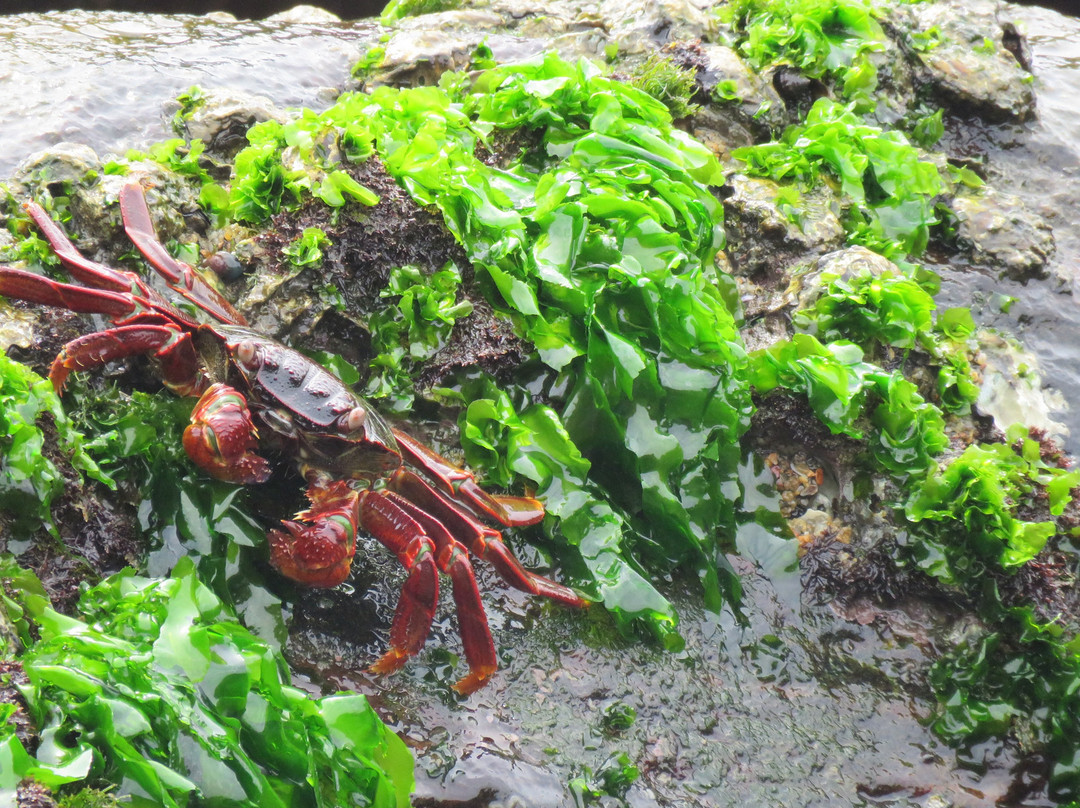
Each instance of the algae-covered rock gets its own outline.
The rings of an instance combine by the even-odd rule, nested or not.
[[[862,246],[853,246],[821,256],[806,272],[795,275],[787,293],[792,296],[796,310],[809,308],[817,301],[823,290],[824,283],[839,279],[848,279],[867,272],[874,277],[898,272],[896,265],[885,257]]]
[[[193,103],[189,112],[182,116],[184,133],[189,141],[200,140],[205,144],[208,153],[220,158],[229,159],[247,144],[246,133],[253,124],[269,120],[284,122],[287,116],[267,97],[230,90],[215,90],[210,92],[200,92],[200,97]]]
[[[387,44],[379,65],[373,71],[369,80],[371,86],[386,85],[400,87],[434,85],[443,73],[467,67],[473,53],[483,39],[476,33],[453,33],[440,25],[433,27],[410,26],[398,31]]]
[[[50,186],[60,195],[66,187],[82,183],[88,174],[100,174],[103,169],[102,161],[91,147],[80,143],[62,142],[51,147],[34,153],[26,157],[12,175],[11,182],[15,187],[14,191]]]
[[[753,144],[757,135],[781,129],[785,122],[784,103],[774,86],[771,75],[761,75],[753,71],[730,46],[705,41],[699,45],[682,44],[671,49],[674,57],[681,57],[681,63],[696,70],[696,80],[702,93],[710,100],[693,119],[694,135],[708,142],[717,139],[717,150],[722,154],[733,148]]]
[[[779,185],[772,180],[735,174],[727,178],[725,205],[725,221],[728,238],[727,252],[737,275],[750,276],[782,277],[784,266],[839,247],[845,240],[844,228],[830,206],[831,196],[828,192],[806,195],[800,200],[799,213],[795,213],[786,202]]]

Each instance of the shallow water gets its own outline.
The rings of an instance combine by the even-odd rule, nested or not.
[[[1037,357],[1044,382],[1061,392],[1071,407],[1055,416],[1068,430],[1064,443],[1072,455],[1080,455],[1080,230],[1080,119],[1076,103],[1080,96],[1080,21],[1045,9],[1032,7],[1018,10],[1017,17],[1023,21],[1033,53],[1039,119],[1031,124],[994,127],[966,127],[962,136],[947,134],[943,147],[957,146],[969,156],[986,155],[991,184],[1021,197],[1029,207],[1042,214],[1053,229],[1057,249],[1050,262],[1050,280],[1022,283],[990,273],[974,272],[962,266],[940,267],[944,281],[940,304],[972,306],[979,322],[1017,336]],[[1018,298],[1006,314],[998,309],[1001,295]]]
[[[500,655],[501,669],[491,684],[460,704],[447,687],[459,673],[444,649],[458,647],[450,614],[443,612],[423,655],[393,677],[379,680],[364,671],[384,640],[379,631],[366,643],[312,619],[304,636],[292,638],[291,661],[328,687],[363,691],[417,750],[420,804],[470,800],[489,791],[477,804],[547,808],[575,805],[569,782],[574,778],[599,780],[623,752],[640,770],[640,779],[624,795],[629,806],[888,806],[933,805],[933,796],[957,806],[992,805],[1009,790],[1011,757],[997,748],[982,749],[976,770],[957,766],[952,752],[931,736],[917,720],[932,708],[915,683],[926,664],[930,627],[945,619],[925,608],[905,631],[893,632],[840,619],[829,607],[808,602],[803,593],[792,544],[749,520],[751,511],[777,508],[771,472],[749,461],[742,471],[744,523],[737,538],[742,558],[734,561],[744,583],[747,625],[739,626],[729,612],[719,616],[703,612],[692,582],[674,582],[671,595],[681,615],[686,648],[677,654],[616,636],[605,617],[569,611],[507,590],[488,569],[477,569]],[[399,575],[391,563],[375,562],[356,583],[379,591],[375,609],[387,624]],[[315,612],[351,608],[331,594],[301,596],[295,616],[306,623]],[[608,729],[605,714],[628,707],[637,715],[629,728]]]
[[[169,127],[172,99],[192,85],[226,88],[269,97],[279,106],[328,107],[360,54],[377,36],[378,26],[370,22],[305,25],[277,25],[254,21],[216,21],[207,17],[75,12],[0,16],[0,154],[0,176],[7,176],[28,154],[64,140],[89,145],[99,152],[123,153],[174,136]]]
[[[841,619],[828,607],[806,602],[789,544],[749,522],[739,535],[750,625],[740,629],[730,617],[701,613],[693,586],[672,581],[672,598],[682,615],[686,650],[673,654],[615,636],[605,615],[572,613],[507,591],[485,570],[481,580],[503,666],[494,683],[463,703],[449,691],[456,638],[449,613],[442,613],[425,653],[393,678],[373,678],[364,670],[380,649],[401,576],[392,561],[376,548],[354,584],[358,593],[299,594],[290,654],[311,689],[347,687],[366,693],[417,749],[420,800],[476,800],[475,805],[566,806],[576,804],[569,782],[613,767],[622,752],[641,769],[641,777],[625,794],[629,806],[692,805],[930,806],[940,796],[957,806],[993,805],[1005,797],[1011,781],[1009,752],[988,744],[963,766],[918,723],[930,708],[917,684],[939,615],[923,610],[917,618],[897,613],[893,632]],[[292,26],[179,17],[76,13],[0,17],[0,177],[9,174],[29,153],[66,139],[90,145],[101,154],[139,148],[170,136],[171,99],[192,84],[264,94],[280,106],[328,104],[356,58],[379,34],[373,23]],[[1073,145],[1080,142],[1080,23],[1037,8],[1022,11],[1035,54],[1041,120],[1031,125],[972,132],[967,147],[984,153],[1011,190],[1045,212],[1058,237],[1053,269],[1061,281],[1020,283],[944,266],[946,302],[975,306],[984,322],[1017,334],[1039,357],[1044,375],[1071,400],[1080,401],[1080,309],[1073,289],[1080,278],[1080,160]],[[776,510],[768,473],[746,466],[743,511]],[[604,715],[619,705],[635,709],[637,718],[624,730],[605,729]],[[1072,431],[1068,447],[1080,455],[1080,406],[1062,417]],[[1020,298],[1006,315],[994,305],[1001,293]],[[525,549],[527,564],[543,564],[540,556]],[[1013,797],[1007,805],[1042,805]]]

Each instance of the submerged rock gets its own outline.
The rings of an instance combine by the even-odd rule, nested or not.
[[[1043,218],[1031,210],[1016,196],[988,187],[977,193],[963,193],[953,198],[950,205],[957,217],[957,238],[961,247],[969,251],[973,260],[978,263],[1003,270],[1009,277],[1019,280],[1049,277],[1048,263],[1054,252],[1055,246],[1053,231]]]
[[[944,0],[934,3],[920,3],[895,7],[894,29],[914,55],[915,63],[920,67],[919,80],[930,88],[940,103],[964,110],[990,121],[1027,121],[1035,115],[1035,95],[1028,61],[1023,55],[1025,47],[1015,24],[1005,19],[1005,5],[992,0]],[[915,38],[920,35],[924,37],[920,44]]]
[[[1037,358],[1012,340],[988,331],[979,331],[980,356],[983,360],[981,391],[976,405],[980,411],[992,417],[996,426],[1003,432],[1014,424],[1022,424],[1040,429],[1050,438],[1060,442],[1068,435],[1068,429],[1059,419],[1062,412],[1069,408],[1063,396],[1044,382]]]

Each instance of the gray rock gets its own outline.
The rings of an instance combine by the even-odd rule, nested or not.
[[[208,153],[218,157],[230,159],[242,148],[247,145],[246,134],[253,124],[269,120],[286,121],[286,116],[271,100],[263,96],[249,94],[234,90],[214,90],[206,92],[202,101],[198,103],[184,123],[188,140],[201,140],[205,145]]]
[[[1003,270],[1009,277],[1017,279],[1048,277],[1047,264],[1054,252],[1055,246],[1052,229],[1041,216],[1028,208],[1018,197],[986,186],[977,193],[962,193],[952,200],[951,206],[958,219],[958,239],[960,246],[968,250],[975,262]]]
[[[800,203],[802,216],[794,222],[782,207],[780,186],[772,180],[735,174],[728,177],[729,196],[725,200],[725,227],[728,237],[727,253],[738,275],[774,280],[765,284],[777,288],[786,286],[785,268],[794,263],[837,248],[845,242],[844,228],[831,208],[831,197],[824,192],[804,195]]]
[[[719,132],[731,146],[748,145],[755,141],[752,132],[764,130],[778,130],[785,124],[784,102],[773,86],[770,76],[763,76],[752,71],[733,49],[720,44],[703,43],[700,48],[703,65],[698,71],[697,80],[704,91],[709,94],[713,102],[703,110],[706,114],[695,120],[695,124]]]
[[[715,21],[690,0],[602,0],[599,7],[600,14],[610,27],[612,38],[622,55],[647,52],[667,43],[682,40],[707,40],[715,31]]]
[[[940,32],[939,45],[925,49],[911,49],[921,82],[929,85],[941,102],[969,110],[990,121],[1025,121],[1035,116],[1035,97],[1032,85],[1033,77],[1023,65],[1026,46],[1015,25],[1003,18],[1002,4],[986,0],[941,0],[941,2],[899,6],[893,11],[892,28],[910,44],[911,33],[925,33],[935,29]]]
[[[90,171],[101,173],[103,163],[94,150],[88,146],[79,143],[61,142],[52,147],[36,152],[27,157],[13,173],[12,178],[13,183],[31,188],[58,183],[81,183]]]
[[[319,24],[331,22],[341,22],[340,17],[333,13],[317,6],[301,4],[292,8],[272,15],[266,18],[265,22],[272,23]]]
[[[372,86],[387,85],[397,87],[424,86],[436,84],[443,73],[462,69],[468,66],[472,54],[484,38],[477,32],[455,32],[453,27],[446,31],[438,23],[434,27],[411,25],[398,31],[387,44],[380,64],[374,71],[368,83]],[[428,15],[420,19],[426,23],[441,15]]]
[[[867,271],[873,276],[877,277],[887,273],[902,274],[892,261],[862,246],[852,246],[821,256],[808,272],[795,276],[788,292],[797,309],[805,309],[813,305],[821,295],[822,289],[825,284],[834,280],[850,278]]]

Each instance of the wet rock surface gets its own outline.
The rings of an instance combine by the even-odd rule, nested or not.
[[[952,200],[952,209],[958,218],[957,237],[961,245],[969,250],[974,262],[1001,269],[1013,279],[1044,278],[1048,275],[1047,265],[1054,252],[1053,231],[1044,218],[1026,207],[1018,197],[989,188],[977,195],[960,194]]]
[[[1003,3],[963,3],[952,0],[944,3],[914,5],[907,8],[912,16],[909,31],[929,31],[935,28],[940,34],[940,45],[919,53],[918,60],[923,69],[921,80],[928,85],[941,103],[961,107],[989,121],[1025,121],[1035,116],[1035,96],[1029,61],[1016,26]]]
[[[617,634],[600,610],[574,614],[505,588],[487,565],[478,565],[480,586],[499,649],[500,673],[492,684],[466,701],[452,694],[458,638],[450,606],[444,602],[425,652],[396,677],[376,677],[366,670],[383,649],[404,575],[395,560],[373,541],[362,542],[360,571],[345,589],[283,591],[292,615],[287,653],[303,684],[316,692],[344,688],[365,692],[414,748],[418,761],[418,805],[574,805],[581,799],[572,781],[603,782],[627,755],[641,775],[622,795],[629,805],[986,805],[1038,796],[1046,761],[1021,760],[1014,743],[995,745],[967,768],[920,723],[931,708],[925,680],[926,662],[966,630],[970,616],[924,577],[893,565],[897,527],[883,505],[889,492],[860,467],[861,443],[833,434],[796,398],[775,394],[758,400],[741,473],[736,565],[746,585],[745,622],[701,611],[692,581],[669,582],[684,622],[685,650],[674,654]],[[791,313],[813,300],[815,273],[853,271],[885,260],[843,243],[842,213],[829,193],[810,199],[801,223],[786,214],[771,182],[741,176],[729,150],[793,121],[797,110],[822,90],[782,76],[757,77],[723,44],[708,10],[692,2],[590,4],[563,0],[538,4],[497,2],[410,19],[389,32],[384,60],[363,86],[432,84],[446,71],[463,67],[482,38],[498,58],[523,57],[552,44],[566,55],[638,54],[676,42],[670,54],[699,69],[698,88],[707,98],[724,82],[735,82],[739,103],[715,100],[685,124],[725,159],[726,264],[739,279],[749,348],[763,347],[789,333]],[[148,162],[137,169],[154,187],[150,207],[163,237],[196,242],[202,255],[223,252],[241,257],[242,270],[222,286],[261,330],[305,347],[333,351],[361,365],[371,354],[364,317],[378,308],[390,268],[414,263],[431,272],[451,260],[465,273],[464,294],[470,295],[471,268],[436,214],[420,209],[372,159],[352,174],[382,198],[376,207],[349,206],[339,217],[316,205],[276,219],[267,233],[192,228],[197,203],[188,185]],[[179,32],[197,42],[283,47],[299,65],[241,79],[217,62],[185,72],[184,83],[206,83],[212,99],[187,120],[187,135],[205,141],[215,160],[229,157],[247,126],[298,102],[317,106],[331,95],[323,88],[351,86],[348,67],[378,35],[373,23],[348,24],[308,14],[255,25],[106,15],[90,23],[102,32],[126,31],[134,50]],[[897,100],[917,84],[990,121],[1031,122],[1035,109],[1022,44],[999,4],[978,3],[899,7],[881,63]],[[123,178],[103,175],[97,184],[80,182],[113,152],[169,137],[170,101],[183,87],[171,78],[143,89],[143,108],[127,131],[101,126],[81,105],[44,104],[63,123],[4,141],[22,153],[9,185],[18,196],[72,182],[71,209],[80,247],[93,258],[115,265],[130,247],[120,232],[115,199]],[[1004,273],[1008,282],[1063,275],[1071,244],[1055,245],[1046,214],[1023,188],[1011,188],[1008,159],[982,136],[948,142],[964,160],[992,151],[989,189],[949,200],[960,221],[958,249],[940,247],[947,292],[959,298],[997,288],[980,281]],[[140,561],[142,553],[132,505],[122,493],[80,488],[73,478],[56,511],[67,547],[0,542],[38,570],[61,610],[71,608],[79,582]],[[983,351],[1004,356],[978,407],[1003,427],[1019,416],[1064,441],[1066,428],[1055,419],[1064,402],[1045,391],[1032,361],[987,335]],[[527,346],[475,296],[473,314],[458,323],[450,343],[428,361],[420,383],[431,387],[461,368],[507,369],[521,361]],[[62,343],[94,327],[89,318],[60,314],[13,333],[13,356],[44,372]],[[280,258],[284,248],[311,225],[325,229],[332,241],[322,269],[294,272]],[[453,430],[437,418],[409,427],[421,437],[453,446]],[[957,446],[994,429],[984,417],[953,425]],[[930,52],[911,50],[907,36],[938,27],[944,43]],[[525,564],[544,573],[548,563],[523,537],[509,537]],[[331,312],[316,290],[329,282],[344,291],[345,312]],[[58,134],[91,141],[24,156]],[[130,384],[153,386],[136,360],[119,369]],[[32,307],[0,308],[5,332]],[[1056,594],[1046,582],[1027,581],[1018,588]],[[301,58],[293,48],[324,51],[325,60]],[[140,52],[132,61],[179,58]],[[57,25],[31,16],[40,33]],[[627,726],[611,722],[619,714],[635,716]]]

